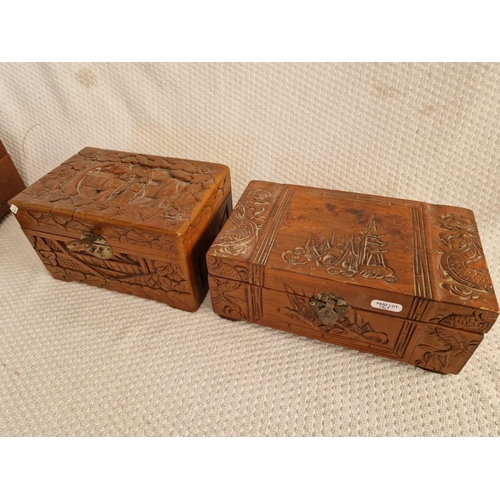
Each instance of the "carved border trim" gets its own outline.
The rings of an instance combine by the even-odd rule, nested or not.
[[[413,298],[408,315],[408,319],[415,321],[421,321],[428,306],[430,302],[430,300],[426,298],[417,296]]]
[[[252,259],[250,267],[250,283],[261,286],[265,286],[265,267],[267,263],[275,241],[279,230],[284,221],[286,215],[295,194],[293,190],[287,187],[281,196],[281,200],[279,204],[276,208],[274,214],[262,240],[255,253],[255,257]]]
[[[431,282],[425,235],[424,228],[423,205],[411,206],[412,232],[413,248],[412,257],[414,281],[414,289],[416,297],[422,297],[432,299],[432,291]]]
[[[407,350],[409,344],[417,327],[418,327],[418,323],[414,323],[409,321],[404,321],[399,334],[395,342],[394,351],[399,358],[403,358]]]

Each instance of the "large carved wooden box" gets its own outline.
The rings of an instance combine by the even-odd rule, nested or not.
[[[175,308],[192,311],[198,308],[208,289],[205,253],[232,209],[229,168],[219,164],[90,148],[85,148],[11,200],[11,209],[40,258],[54,277],[66,281],[77,281],[163,302]]]
[[[249,321],[416,365],[432,371],[455,374],[460,371],[492,326],[498,315],[498,307],[473,214],[468,209],[322,189],[255,181],[249,185],[207,254],[210,291],[215,312],[225,318]]]

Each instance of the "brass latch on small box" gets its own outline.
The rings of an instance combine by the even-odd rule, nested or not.
[[[346,315],[350,305],[345,299],[333,293],[323,293],[319,294],[316,294],[309,302],[313,310],[319,319],[325,324],[334,323],[339,319]]]
[[[101,259],[111,259],[113,255],[112,249],[106,240],[97,234],[90,232],[83,232],[81,235],[79,240],[71,242],[66,245],[67,249],[74,252],[81,252],[90,254]]]

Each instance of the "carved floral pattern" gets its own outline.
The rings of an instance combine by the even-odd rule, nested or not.
[[[271,205],[277,200],[270,192],[262,189],[255,189],[243,195],[234,210],[223,232],[216,239],[211,248],[211,254],[217,256],[241,256],[246,255],[251,247],[258,239],[259,233],[263,226],[266,220],[265,214],[266,206]]]
[[[291,287],[285,284],[284,286],[287,292],[288,298],[292,307],[282,307],[277,310],[291,319],[301,322],[311,327],[318,328],[325,333],[344,336],[377,344],[388,344],[388,337],[385,333],[376,331],[369,322],[364,321],[360,313],[355,310],[349,312],[345,317],[337,319],[337,323],[325,324],[318,318],[310,304],[310,299],[296,294]]]
[[[440,243],[438,250],[441,254],[439,266],[443,273],[444,282],[440,286],[464,300],[480,298],[481,293],[493,293],[493,285],[485,263],[484,254],[476,226],[473,221],[460,215],[452,214],[446,214],[439,218],[434,218],[436,225],[445,230],[439,233]]]
[[[79,217],[84,218],[90,214],[111,221],[131,221],[156,226],[165,226],[178,225],[179,221],[188,220],[194,206],[204,198],[214,181],[215,168],[209,164],[184,160],[86,148],[38,181],[22,194],[22,198],[31,202],[78,212]]]
[[[306,242],[304,246],[285,251],[282,255],[284,261],[293,265],[302,265],[313,264],[312,269],[323,268],[330,274],[348,277],[360,276],[369,279],[383,279],[390,284],[398,281],[393,269],[388,266],[384,255],[387,243],[382,241],[383,234],[378,232],[375,217],[372,217],[371,221],[357,238],[352,234],[345,242],[335,243],[335,233],[331,239],[319,242],[315,236],[311,235]]]

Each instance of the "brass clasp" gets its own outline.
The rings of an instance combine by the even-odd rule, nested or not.
[[[81,235],[79,240],[71,242],[66,245],[67,249],[74,252],[81,252],[90,254],[101,259],[110,259],[114,256],[112,250],[108,242],[100,236],[91,232],[83,232]]]
[[[346,315],[350,305],[345,299],[333,293],[321,293],[315,295],[309,302],[313,310],[317,316],[324,324],[333,323]]]

